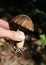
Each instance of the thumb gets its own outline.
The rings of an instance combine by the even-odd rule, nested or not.
[[[6,36],[12,40],[17,41],[21,41],[25,39],[25,36],[23,32],[21,31],[15,31],[17,32],[13,31],[9,31],[8,29],[8,34],[10,35]]]
[[[25,36],[23,32],[21,31],[13,31],[5,29],[1,27],[0,28],[0,37],[8,38],[14,41],[21,41],[25,39]]]

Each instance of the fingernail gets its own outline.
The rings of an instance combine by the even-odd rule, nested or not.
[[[25,38],[25,34],[23,32],[19,31],[18,32],[19,34],[18,39],[20,40],[24,40]]]

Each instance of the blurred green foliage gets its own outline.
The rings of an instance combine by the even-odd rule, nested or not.
[[[46,38],[45,34],[40,34],[40,38],[44,40],[45,42]]]
[[[30,65],[35,65],[32,63],[30,63]]]
[[[38,42],[37,42],[39,47],[42,46],[42,43],[39,39]]]
[[[43,40],[41,41],[42,40],[38,40],[38,46],[46,45],[46,35],[44,34],[40,34],[39,36],[41,37],[39,38]]]
[[[46,65],[43,63],[39,64],[42,65]]]
[[[4,50],[7,46],[7,42],[3,42],[2,48],[3,46]]]

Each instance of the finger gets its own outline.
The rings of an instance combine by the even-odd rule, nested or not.
[[[6,30],[6,29],[0,27],[0,37],[3,37],[8,38],[15,41],[21,41],[25,39],[25,36],[23,32],[19,31],[15,32],[15,31]]]
[[[2,27],[6,29],[10,29],[9,23],[1,19],[0,20],[0,27]]]

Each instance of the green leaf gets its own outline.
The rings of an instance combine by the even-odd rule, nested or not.
[[[35,65],[32,63],[30,63],[30,65]]]
[[[37,43],[38,43],[38,46],[42,46],[42,43],[39,39]]]
[[[46,65],[43,63],[39,64],[42,65]]]
[[[5,48],[7,47],[7,43],[5,42],[4,41],[2,47]]]
[[[40,10],[39,9],[35,9],[35,12],[40,13]]]
[[[45,34],[40,34],[40,38],[44,40],[46,40],[46,38]]]

